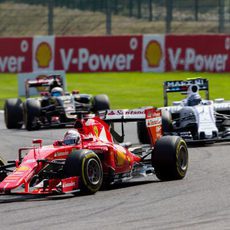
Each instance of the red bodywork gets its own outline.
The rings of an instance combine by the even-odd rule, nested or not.
[[[51,146],[42,146],[42,141],[40,140],[33,141],[34,145],[33,147],[23,148],[19,149],[19,158],[16,162],[16,169],[6,177],[0,184],[0,191],[3,193],[12,192],[21,193],[48,194],[56,192],[66,193],[67,192],[71,192],[79,189],[78,185],[79,179],[78,177],[48,179],[46,182],[46,186],[38,187],[40,186],[30,187],[32,178],[47,166],[47,162],[58,161],[64,161],[73,150],[82,149],[88,149],[93,151],[98,155],[101,160],[104,175],[108,174],[111,168],[116,174],[127,173],[131,172],[134,164],[141,161],[141,157],[132,153],[126,148],[118,144],[114,143],[113,138],[111,134],[109,125],[98,117],[89,115],[92,117],[76,120],[76,126],[81,136],[81,144],[72,146],[64,145],[62,141],[55,141]],[[152,144],[154,144],[156,139],[161,138],[161,113],[153,109],[143,110],[143,116],[146,117],[146,123],[152,138]],[[22,155],[25,151],[28,152],[23,159]]]

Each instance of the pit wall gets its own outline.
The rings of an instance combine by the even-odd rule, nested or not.
[[[15,38],[9,37],[0,38],[0,73],[10,73],[33,72],[56,70],[62,70],[73,73],[86,72],[155,72],[178,71],[215,72],[230,72],[230,35],[139,35],[135,36],[68,36],[63,37],[55,36],[46,36],[24,37]]]

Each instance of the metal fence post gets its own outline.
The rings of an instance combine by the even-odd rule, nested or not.
[[[54,15],[53,12],[54,4],[53,0],[48,0],[48,35],[53,35],[54,31],[53,33],[53,19]]]
[[[195,4],[194,2],[195,6],[194,5],[195,10],[195,21],[196,21],[200,20],[198,18],[199,4],[199,0],[195,0]]]
[[[173,0],[166,0],[166,33],[170,33],[171,31],[171,22],[173,18]]]
[[[132,0],[129,0],[129,17],[132,17],[133,15],[133,4]]]
[[[118,0],[114,0],[113,11],[113,12],[116,16],[119,12],[118,7]]]
[[[219,26],[218,31],[219,33],[223,33],[224,32],[225,18],[224,11],[225,5],[225,1],[223,0],[219,0]]]
[[[106,33],[107,35],[111,35],[111,30],[112,18],[111,5],[110,0],[107,0],[106,3]]]
[[[152,21],[153,17],[152,10],[152,0],[149,0],[149,21]]]
[[[138,0],[137,3],[137,8],[138,6],[137,13],[137,17],[139,20],[142,16],[141,8],[142,4],[141,0]]]

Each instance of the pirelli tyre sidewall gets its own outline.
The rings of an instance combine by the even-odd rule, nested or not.
[[[103,180],[103,171],[101,162],[98,156],[93,151],[89,150],[75,150],[67,157],[65,166],[64,167],[64,171],[67,176],[79,176],[80,179],[79,184],[80,189],[83,194],[93,194],[95,193],[101,188]]]
[[[185,142],[181,137],[175,136],[163,136],[163,137],[159,139],[156,143],[152,156],[152,163],[155,170],[156,175],[159,179],[164,181],[171,180],[177,180],[182,179],[185,177],[188,167],[188,151],[187,146]]]

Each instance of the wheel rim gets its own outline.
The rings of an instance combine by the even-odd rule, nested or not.
[[[179,152],[178,160],[178,164],[181,169],[181,170],[185,171],[187,168],[188,156],[186,148],[183,146],[181,146]]]
[[[87,163],[87,176],[90,183],[94,185],[98,184],[101,178],[101,168],[98,161],[96,159],[92,158],[93,159],[89,159],[89,161]]]

